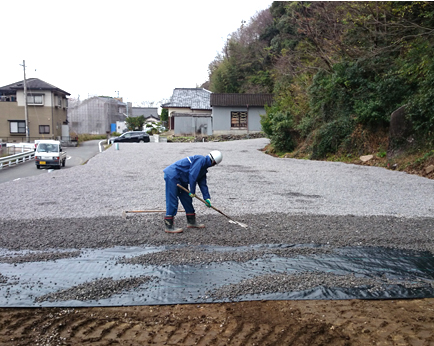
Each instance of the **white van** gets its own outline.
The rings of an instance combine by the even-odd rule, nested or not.
[[[52,140],[39,140],[35,152],[35,163],[38,170],[42,167],[54,167],[58,169],[65,166],[66,160],[66,153],[62,149],[60,141]]]

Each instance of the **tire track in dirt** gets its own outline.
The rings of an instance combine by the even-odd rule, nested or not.
[[[299,324],[295,319],[288,324],[274,325],[272,318],[269,323],[232,318],[223,321],[206,315],[194,316],[174,317],[169,314],[144,320],[138,318],[130,317],[125,313],[124,318],[114,317],[110,315],[87,313],[85,309],[76,310],[72,309],[66,310],[56,308],[38,310],[26,309],[17,311],[13,309],[6,315],[4,309],[0,315],[0,341],[2,345],[18,345],[23,346],[39,344],[46,345],[109,345],[120,342],[130,345],[141,345],[150,343],[156,345],[262,345],[304,345],[315,345],[319,342],[326,346],[325,341],[330,341],[329,345],[345,345],[340,340],[346,338],[339,335],[330,335],[329,329],[326,324],[320,326]],[[20,338],[10,338],[14,335]]]
[[[399,344],[412,346],[421,345],[434,345],[434,299],[422,299],[421,300],[371,301],[358,300],[344,301],[260,301],[228,303],[122,307],[64,309],[60,308],[12,309],[0,308],[0,345],[8,346],[61,345],[84,345],[103,346],[116,344],[136,346],[150,344],[155,345],[250,346],[259,345],[336,346],[395,345]]]

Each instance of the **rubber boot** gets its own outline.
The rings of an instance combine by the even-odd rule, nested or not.
[[[175,228],[174,223],[174,217],[168,216],[166,216],[164,220],[165,224],[165,232],[168,233],[182,233],[184,229],[180,228]]]
[[[196,220],[196,217],[194,213],[190,213],[192,214],[186,214],[187,218],[187,228],[205,228],[205,225],[203,224],[198,224]]]

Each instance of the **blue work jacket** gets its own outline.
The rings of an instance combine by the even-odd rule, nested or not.
[[[202,193],[203,199],[209,199],[210,197],[207,185],[206,178],[207,169],[212,166],[212,162],[209,156],[195,155],[180,160],[176,162],[164,169],[164,172],[168,178],[184,185],[189,184],[190,192],[194,194],[196,193],[196,183],[198,184]]]

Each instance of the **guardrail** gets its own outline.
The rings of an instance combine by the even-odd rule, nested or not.
[[[78,141],[78,136],[51,136],[35,137],[31,137],[27,138],[26,136],[14,136],[12,137],[4,137],[0,138],[0,142],[13,143],[25,142],[34,143],[35,140],[50,140],[69,141]]]
[[[9,156],[2,158],[0,158],[0,170],[4,168],[5,167],[16,165],[20,163],[34,159],[34,156],[35,152],[33,151],[29,151],[27,152],[21,153]]]
[[[106,142],[107,142],[108,145],[109,143],[109,141],[107,140],[103,140],[99,142],[99,152],[103,152],[104,150],[104,148],[103,143]]]

